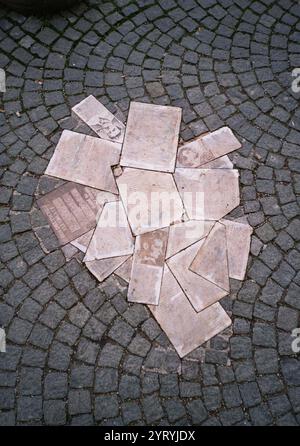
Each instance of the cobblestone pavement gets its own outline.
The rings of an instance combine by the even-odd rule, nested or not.
[[[300,66],[300,11],[298,2],[289,0],[121,0],[108,2],[94,0],[45,20],[0,10],[0,65],[7,73],[7,90],[0,102],[1,168],[1,270],[0,325],[6,328],[8,351],[0,356],[0,424],[125,425],[133,424],[198,425],[300,425],[300,356],[291,351],[291,331],[299,325],[300,296],[299,205],[300,179],[300,114],[297,108],[299,95],[291,91],[292,69]],[[229,125],[245,143],[233,160],[239,170],[242,201],[234,215],[247,214],[254,233],[247,277],[243,283],[232,281],[232,294],[221,302],[233,318],[233,327],[181,361],[144,305],[127,305],[125,284],[113,279],[99,286],[82,264],[78,252],[68,261],[36,207],[35,196],[53,189],[59,182],[42,177],[63,127],[86,131],[70,118],[70,107],[91,93],[120,116],[126,117],[130,99],[183,107],[182,139],[187,140],[205,131]]]

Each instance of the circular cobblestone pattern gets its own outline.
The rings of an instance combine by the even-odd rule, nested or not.
[[[300,294],[300,230],[299,207],[300,177],[300,113],[297,107],[299,95],[292,90],[292,70],[300,66],[300,10],[298,2],[289,0],[128,0],[104,1],[92,0],[52,17],[39,19],[0,9],[0,65],[6,72],[7,92],[1,96],[0,112],[1,215],[0,324],[7,333],[7,353],[0,354],[0,424],[91,425],[300,425],[300,356],[292,351],[292,330],[299,326]],[[126,120],[130,99],[183,107],[182,141],[227,124],[244,143],[233,159],[240,172],[241,204],[231,215],[247,215],[254,232],[246,280],[242,283],[231,281],[232,294],[221,301],[233,320],[232,327],[181,360],[145,306],[127,304],[125,284],[114,278],[99,286],[81,262],[80,253],[59,247],[56,239],[36,206],[36,196],[50,191],[60,183],[43,175],[62,130],[66,128],[84,132],[86,128],[71,118],[71,107],[92,93],[114,113]]]

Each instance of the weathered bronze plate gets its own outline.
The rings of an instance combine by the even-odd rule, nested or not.
[[[96,226],[97,217],[106,202],[114,201],[118,198],[114,194],[97,190],[96,189],[70,182],[61,186],[38,200],[38,205],[48,220],[56,235],[62,245],[68,243],[84,234]]]

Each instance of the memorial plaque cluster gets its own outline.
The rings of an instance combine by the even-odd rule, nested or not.
[[[95,98],[90,96],[73,108],[73,113],[90,127],[97,137],[64,130],[45,173],[66,181],[63,185],[39,199],[38,203],[62,245],[70,243],[85,253],[83,261],[92,274],[101,282],[113,273],[128,283],[128,301],[147,305],[181,358],[229,326],[232,322],[218,301],[230,293],[229,277],[243,281],[246,270],[252,229],[244,218],[235,220],[223,218],[239,204],[239,175],[227,154],[242,146],[227,126],[178,146],[179,132],[182,112],[180,108],[131,102],[126,126]]]

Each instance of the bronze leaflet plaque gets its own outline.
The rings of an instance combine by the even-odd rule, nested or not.
[[[80,185],[76,183],[69,182],[59,187],[53,191],[37,200],[38,205],[48,220],[51,226],[62,245],[66,244],[82,235],[96,226],[97,217],[106,202],[115,201],[116,196],[108,192],[103,192],[87,186]]]

